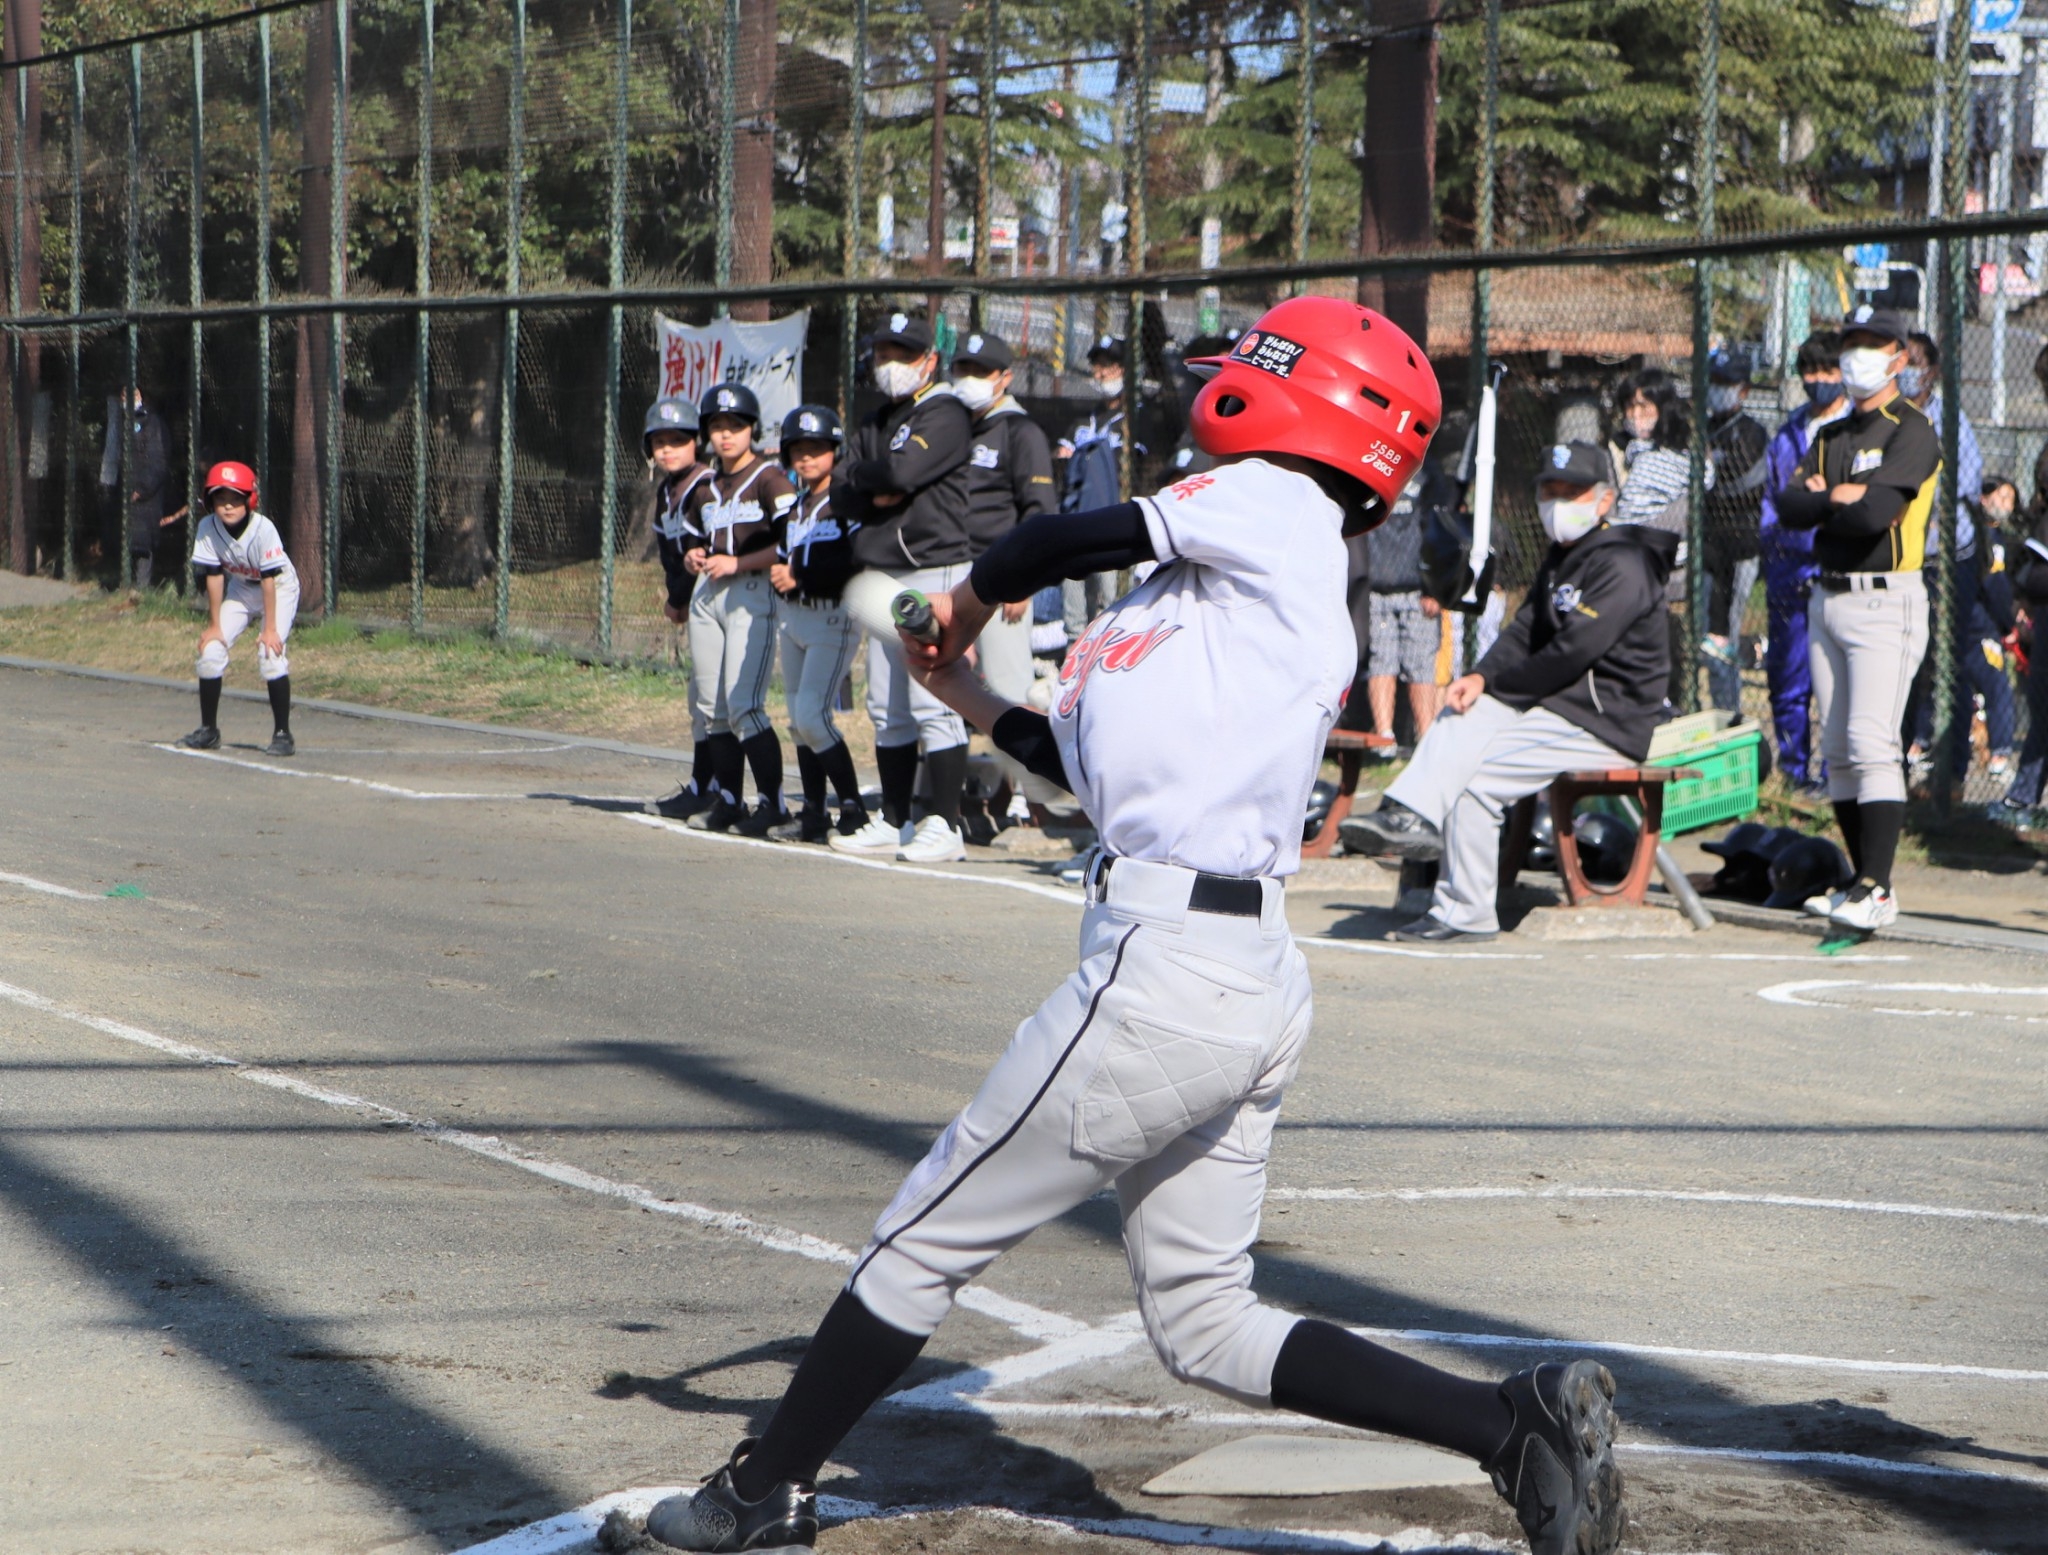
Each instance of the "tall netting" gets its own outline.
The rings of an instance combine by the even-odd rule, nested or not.
[[[1775,748],[1797,738],[1801,677],[1784,671],[1797,569],[1772,538],[1770,442],[1808,401],[1800,348],[1862,301],[1904,309],[1923,333],[1913,387],[1944,435],[1946,484],[1928,549],[1933,639],[1908,732],[1937,803],[1998,798],[2031,730],[2002,561],[2040,522],[2048,188],[2044,33],[2023,7],[1947,0],[404,0],[309,0],[122,40],[93,36],[97,7],[45,0],[43,37],[0,73],[0,221],[8,290],[1,487],[10,565],[124,583],[134,575],[138,482],[161,507],[157,577],[179,576],[199,471],[223,456],[254,464],[315,606],[367,621],[522,634],[602,656],[676,657],[648,542],[638,418],[672,376],[658,333],[802,317],[795,373],[803,397],[861,410],[860,339],[887,312],[936,308],[941,344],[978,327],[1014,343],[1019,396],[1057,439],[1100,409],[1092,368],[1115,356],[1131,389],[1129,483],[1158,481],[1186,450],[1187,359],[1303,288],[1371,302],[1425,341],[1447,395],[1438,457],[1458,468],[1480,385],[1499,376],[1498,574],[1512,596],[1539,554],[1531,484],[1544,447],[1563,436],[1607,443],[1632,466],[1629,404],[1648,387],[1669,413],[1659,440],[1684,468],[1667,513],[1688,547],[1672,592],[1673,700],[1756,719]],[[1812,782],[1817,766],[1788,746],[1778,765]]]

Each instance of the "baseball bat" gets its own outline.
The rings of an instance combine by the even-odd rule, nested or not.
[[[941,633],[929,600],[919,589],[905,589],[896,595],[891,604],[891,616],[900,632],[922,643],[931,644],[938,643]]]

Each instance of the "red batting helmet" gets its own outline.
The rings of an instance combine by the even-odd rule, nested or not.
[[[256,476],[250,467],[237,461],[223,461],[215,464],[207,473],[203,490],[209,496],[216,490],[231,490],[252,501],[257,491]]]
[[[1229,355],[1188,363],[1192,368],[1214,372],[1192,405],[1191,428],[1196,445],[1212,456],[1280,452],[1311,458],[1357,479],[1381,499],[1381,514],[1397,500],[1420,464],[1441,417],[1441,392],[1426,356],[1413,340],[1381,313],[1339,299],[1307,295],[1279,303],[1242,335]]]

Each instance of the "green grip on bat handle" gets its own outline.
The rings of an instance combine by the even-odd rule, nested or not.
[[[891,605],[892,618],[899,631],[919,642],[933,644],[938,642],[941,632],[929,599],[918,589],[905,589],[895,596]]]

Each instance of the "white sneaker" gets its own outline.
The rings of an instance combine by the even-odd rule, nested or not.
[[[1802,905],[1802,911],[1808,915],[1823,918],[1830,918],[1847,897],[1847,890],[1839,890],[1828,893],[1815,895],[1806,899]]]
[[[877,857],[893,857],[912,841],[912,828],[907,824],[899,827],[886,821],[880,813],[871,816],[867,823],[849,835],[835,832],[828,838],[828,846],[833,850],[855,855]]]
[[[909,836],[896,854],[897,860],[916,863],[930,863],[965,860],[966,854],[963,835],[938,815],[927,815],[917,826],[913,835]]]
[[[1858,885],[1850,891],[1830,915],[1830,925],[1842,929],[1867,933],[1894,923],[1898,916],[1898,908],[1892,893],[1882,887]]]

